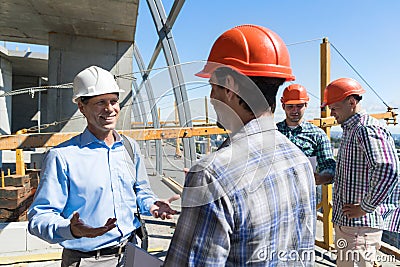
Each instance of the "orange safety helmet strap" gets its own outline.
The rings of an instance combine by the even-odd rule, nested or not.
[[[301,104],[306,103],[309,101],[309,97],[306,90],[302,85],[298,84],[294,84],[290,85],[284,89],[283,95],[281,98],[281,103],[286,104]]]
[[[196,76],[205,78],[209,78],[214,71],[219,67],[224,66],[230,67],[247,76],[262,76],[267,77],[284,78],[287,82],[296,79],[292,74],[292,70],[290,66],[290,59],[288,49],[280,37],[272,31],[264,27],[253,25],[242,25],[233,28],[222,34],[214,43],[205,66]]]
[[[340,78],[332,82],[325,88],[324,93],[324,102],[322,105],[322,107],[344,100],[347,97],[351,95],[360,95],[366,92],[358,82],[353,79],[349,78]]]

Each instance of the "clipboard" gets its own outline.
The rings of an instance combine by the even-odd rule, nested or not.
[[[141,248],[130,242],[128,242],[126,246],[125,259],[125,267],[144,267],[142,266],[151,267],[162,267],[163,265],[163,261],[154,256],[150,254],[145,250]]]

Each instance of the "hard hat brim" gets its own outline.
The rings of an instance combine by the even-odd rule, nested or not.
[[[78,102],[77,100],[81,97],[86,97],[97,96],[101,95],[117,93],[121,93],[125,92],[124,90],[120,89],[117,90],[103,93],[93,92],[95,93],[90,93],[86,94],[78,95],[73,99],[72,98],[73,103],[77,103]]]
[[[290,100],[282,103],[287,104],[303,104],[308,102],[309,101],[301,100]]]

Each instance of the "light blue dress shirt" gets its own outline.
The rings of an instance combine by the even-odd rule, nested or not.
[[[124,140],[114,131],[116,142],[109,148],[104,141],[98,140],[87,128],[83,133],[49,150],[43,162],[40,182],[33,202],[28,212],[29,224],[29,232],[51,243],[58,243],[65,248],[83,251],[91,251],[119,244],[130,236],[131,232],[140,226],[138,219],[134,216],[138,204],[142,213],[150,216],[149,209],[157,198],[151,190],[143,160],[140,155],[140,150],[138,144],[130,138],[134,153],[134,163],[131,159],[123,144]],[[103,226],[109,218],[117,218],[117,227],[103,235],[95,238],[73,238],[70,229],[70,219],[75,211],[79,212],[81,219],[88,225],[95,227]],[[136,181],[136,195],[133,187]]]

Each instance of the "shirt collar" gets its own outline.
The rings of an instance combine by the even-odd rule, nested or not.
[[[286,121],[286,119],[282,121],[284,129],[287,131],[293,131],[302,130],[304,128],[305,120],[302,120],[302,122],[294,128],[289,127]]]
[[[81,135],[81,146],[83,147],[95,142],[101,144],[105,144],[105,142],[100,140],[93,135],[88,129],[87,126],[86,128],[82,134]],[[120,135],[114,130],[112,130],[113,134],[115,138],[115,143],[120,142],[122,143],[122,139]]]
[[[255,134],[262,132],[273,130],[277,129],[277,127],[272,116],[262,116],[260,117],[252,120],[242,127],[237,133],[232,136],[231,137],[231,142],[233,142],[236,140]]]
[[[351,128],[358,122],[359,122],[361,117],[367,114],[366,113],[365,111],[361,111],[356,113],[350,117],[344,122],[341,125],[341,126],[343,129],[347,129]]]

